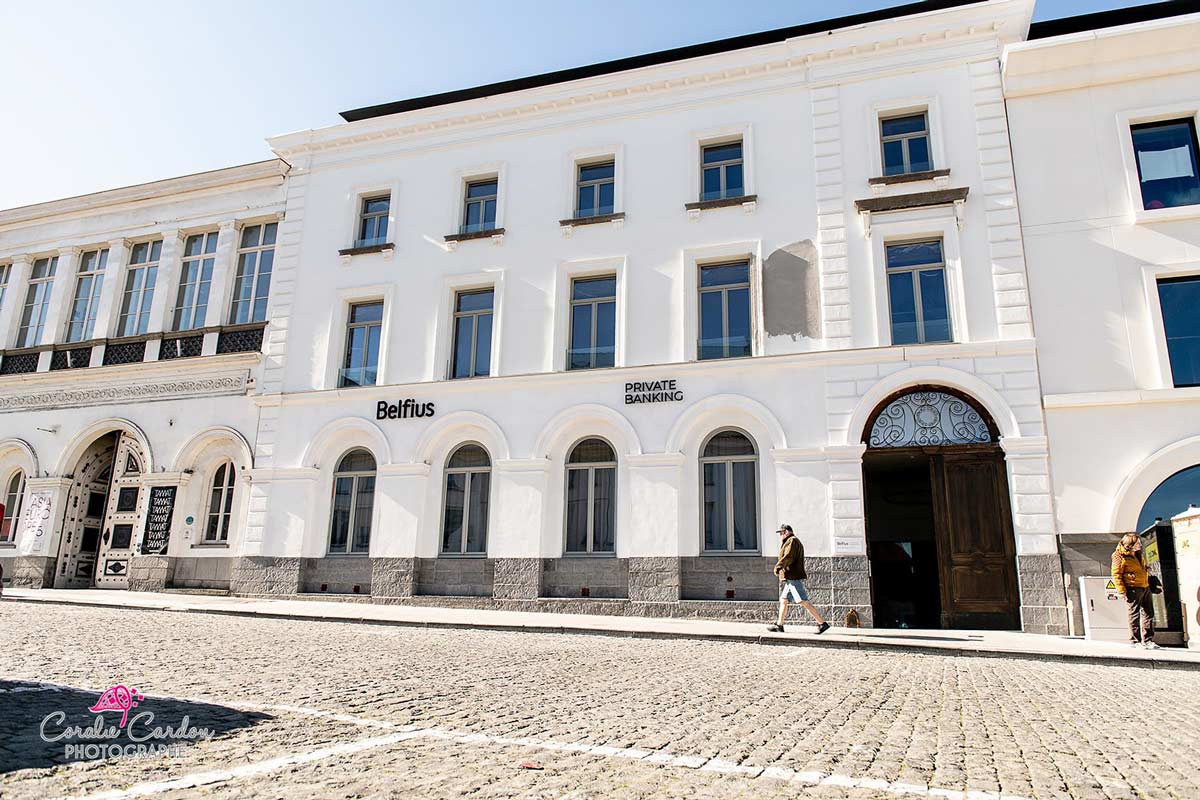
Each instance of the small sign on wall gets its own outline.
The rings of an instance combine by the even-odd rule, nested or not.
[[[49,531],[52,503],[52,493],[48,491],[38,491],[31,494],[24,518],[24,535],[39,538],[45,536]]]
[[[860,539],[856,537],[849,537],[835,536],[833,540],[833,555],[865,555],[865,543]]]
[[[152,555],[161,555],[166,554],[169,542],[170,530],[177,490],[176,486],[152,486],[150,490],[145,529],[141,549],[141,554]]]

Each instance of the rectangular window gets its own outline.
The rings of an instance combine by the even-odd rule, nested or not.
[[[117,337],[124,337],[147,333],[162,243],[160,239],[154,242],[145,242],[136,244],[132,247],[117,329]]]
[[[1173,383],[1175,387],[1200,386],[1200,276],[1185,277],[1158,280],[1158,290]]]
[[[269,223],[260,225],[247,226],[242,231],[238,253],[237,270],[234,285],[232,304],[229,318],[230,324],[238,324],[265,321],[273,264],[273,253],[276,240],[278,223]]]
[[[7,287],[11,272],[11,264],[0,264],[0,309],[3,308]]]
[[[699,330],[698,357],[700,360],[751,356],[750,289],[749,266],[748,262],[701,266],[699,277]]]
[[[380,301],[351,305],[349,314],[345,356],[339,379],[339,387],[362,386],[376,385],[381,338],[381,332],[384,304]]]
[[[887,280],[890,308],[892,345],[922,343],[948,342],[952,340],[946,288],[944,260],[941,239],[886,245]]]
[[[454,316],[454,345],[451,378],[461,378],[485,376],[490,375],[490,360],[492,332],[494,289],[457,293]]]
[[[615,162],[591,164],[580,164],[578,168],[576,217],[581,218],[614,214]]]
[[[356,247],[365,247],[387,243],[388,220],[390,209],[390,195],[363,198],[360,214]]]
[[[572,282],[570,316],[570,345],[567,361],[567,369],[585,369],[614,366],[615,353],[615,330],[616,276],[577,279]]]
[[[701,201],[735,198],[744,196],[743,142],[738,141],[710,145],[702,147],[702,178]]]
[[[494,178],[486,180],[467,183],[465,194],[465,206],[464,217],[461,233],[471,233],[494,230],[496,226],[496,217],[498,193],[498,179]]]
[[[885,176],[897,175],[928,171],[933,168],[930,153],[927,112],[880,119],[883,169]]]
[[[109,250],[106,248],[82,253],[80,258],[75,296],[72,305],[66,340],[70,342],[80,342],[92,338],[96,316],[98,311]]]
[[[1194,119],[1187,118],[1131,126],[1131,130],[1144,210],[1150,210],[1200,204],[1200,170],[1198,166],[1197,134]]]
[[[16,345],[18,348],[35,346],[41,343],[42,333],[49,307],[50,297],[58,261],[58,256],[38,259],[34,262],[21,316]]]
[[[173,318],[173,330],[180,331],[203,327],[205,322],[218,236],[217,232],[188,236],[185,243],[179,286]]]

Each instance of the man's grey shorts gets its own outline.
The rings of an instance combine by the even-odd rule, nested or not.
[[[791,602],[800,602],[807,601],[811,598],[804,579],[795,579],[782,581],[780,593],[780,600],[787,600]]]

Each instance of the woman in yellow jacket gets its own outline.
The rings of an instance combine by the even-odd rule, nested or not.
[[[1111,561],[1111,578],[1118,591],[1124,595],[1127,603],[1131,645],[1157,649],[1158,645],[1153,642],[1154,635],[1153,612],[1149,576],[1145,566],[1140,537],[1135,533],[1129,533],[1122,537],[1113,554]]]

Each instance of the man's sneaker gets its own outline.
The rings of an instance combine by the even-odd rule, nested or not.
[[[1144,643],[1145,649],[1160,649],[1162,648],[1153,641],[1149,641]]]
[[[1139,641],[1134,641],[1129,643],[1129,646],[1133,648],[1143,648],[1143,643]]]
[[[784,626],[780,625],[776,623],[777,624],[772,624],[767,627],[767,630],[771,632],[784,632]]]
[[[818,627],[816,632],[818,635],[823,633],[831,627],[828,622],[822,622]]]

